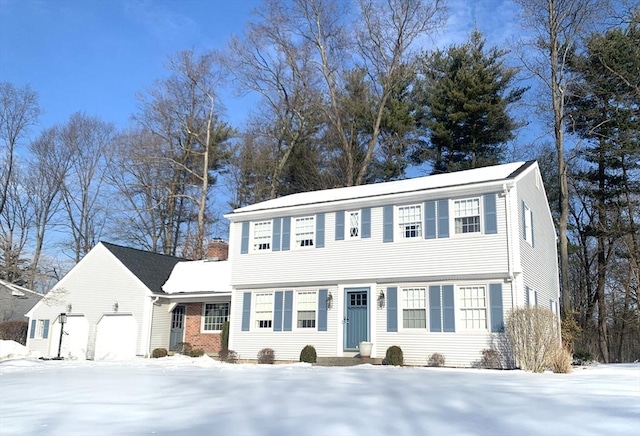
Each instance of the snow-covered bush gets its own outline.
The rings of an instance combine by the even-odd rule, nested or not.
[[[434,353],[429,357],[428,362],[428,366],[433,367],[441,367],[445,365],[445,358],[442,354],[438,353]]]
[[[311,345],[306,345],[302,350],[300,354],[300,362],[312,363],[316,363],[317,359],[317,354],[315,348]]]
[[[273,349],[269,348],[263,348],[263,349],[259,351],[257,357],[259,365],[260,364],[274,364],[275,358],[275,353]]]

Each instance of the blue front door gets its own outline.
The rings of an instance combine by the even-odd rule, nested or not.
[[[177,349],[177,345],[183,342],[184,334],[184,329],[185,305],[177,305],[174,309],[172,313],[171,325],[170,338],[170,342],[169,346],[172,351]]]
[[[345,350],[357,350],[360,342],[364,341],[368,341],[368,312],[369,288],[349,288],[345,290],[345,300],[346,298],[344,323],[345,331]]]

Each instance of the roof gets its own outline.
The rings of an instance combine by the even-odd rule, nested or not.
[[[23,287],[1,280],[0,281],[0,322],[16,320],[26,321],[25,314],[39,301],[43,298],[43,294],[38,293]]]
[[[169,277],[173,269],[178,263],[187,261],[187,259],[131,248],[120,246],[105,242],[101,242],[119,261],[137,277],[138,277],[142,282],[151,292],[163,294],[162,286]]]
[[[162,288],[167,294],[182,293],[206,292],[209,293],[231,293],[231,267],[229,261],[198,260],[198,261],[181,262],[176,264],[169,278]]]
[[[427,176],[395,181],[348,187],[292,194],[236,209],[232,213],[240,213],[305,205],[345,200],[361,199],[371,197],[458,186],[488,182],[506,181],[515,177],[536,161],[517,162],[462,171]]]

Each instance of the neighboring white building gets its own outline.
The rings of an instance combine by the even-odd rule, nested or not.
[[[372,357],[383,357],[388,346],[401,345],[407,364],[425,364],[432,353],[444,354],[447,365],[469,366],[480,360],[482,350],[491,347],[512,307],[535,303],[557,311],[559,294],[555,231],[537,162],[521,162],[406,180],[291,195],[240,208],[225,216],[231,221],[229,249],[232,293],[230,347],[244,359],[255,359],[259,349],[274,348],[277,359],[298,359],[302,347],[311,343],[321,357],[355,356],[361,341],[373,343]]]
[[[162,287],[176,264],[185,260],[178,258],[120,246],[101,241],[26,314],[30,318],[27,342],[28,351],[39,352],[44,356],[56,357],[60,347],[60,355],[65,358],[86,359],[115,359],[149,355],[151,348],[151,336],[152,314],[155,307],[153,303],[164,293]],[[60,323],[61,313],[67,317],[63,328]]]

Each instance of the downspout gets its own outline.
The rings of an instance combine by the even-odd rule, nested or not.
[[[506,234],[507,256],[508,277],[507,279],[511,286],[511,293],[512,311],[515,307],[514,280],[512,256],[513,247],[512,246],[511,230],[510,207],[509,194],[511,189],[513,185],[508,186],[505,182],[503,185],[503,195],[505,199],[505,212]]]

